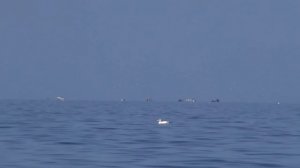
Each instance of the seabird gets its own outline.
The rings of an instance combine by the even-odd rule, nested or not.
[[[64,98],[59,96],[55,98],[60,101],[64,101],[66,99]]]
[[[157,120],[159,125],[164,125],[169,124],[169,121],[160,119]]]

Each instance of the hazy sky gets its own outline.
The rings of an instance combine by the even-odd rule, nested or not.
[[[157,100],[176,100],[182,97],[194,97],[202,101],[207,101],[213,98],[217,97],[224,101],[289,102],[300,102],[300,1],[292,0],[112,0],[0,0],[0,98],[40,99],[61,96],[72,99],[118,100],[123,97],[133,101],[150,97]]]

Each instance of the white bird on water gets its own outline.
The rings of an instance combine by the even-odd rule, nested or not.
[[[169,121],[160,119],[157,120],[159,125],[165,125],[169,124]]]
[[[66,99],[64,98],[59,96],[55,98],[60,101],[64,101]]]

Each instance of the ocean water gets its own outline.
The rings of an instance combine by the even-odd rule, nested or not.
[[[80,167],[89,168],[116,168],[120,167],[137,168],[254,168],[266,167],[275,168],[300,168],[300,105],[294,104],[281,104],[229,103],[190,103],[168,102],[108,102],[86,101],[70,101],[60,102],[43,100],[39,101],[1,100],[0,105],[0,168],[76,168]],[[169,120],[171,124],[163,126],[157,124],[157,118]]]

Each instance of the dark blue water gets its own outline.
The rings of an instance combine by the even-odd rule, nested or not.
[[[190,168],[224,168],[283,167],[300,168],[300,105],[295,105],[220,103],[195,103],[123,102],[67,101],[63,102],[47,101],[24,101],[2,100],[0,104],[0,168],[39,168],[43,167],[60,168],[74,168],[78,167],[91,168],[101,167],[160,168]],[[161,118],[171,121],[171,125],[163,126],[158,125],[156,119]]]

